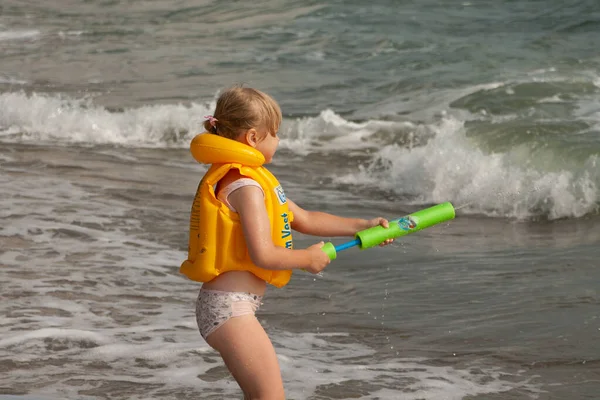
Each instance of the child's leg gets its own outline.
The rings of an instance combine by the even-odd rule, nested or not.
[[[230,319],[205,339],[209,345],[219,351],[226,365],[242,389],[246,400],[285,400],[285,395],[278,360],[273,346],[265,331],[254,315],[244,315]]]

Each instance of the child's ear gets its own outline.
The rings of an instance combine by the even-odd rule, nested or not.
[[[245,140],[248,145],[255,148],[258,142],[258,133],[255,128],[250,128],[245,134]]]

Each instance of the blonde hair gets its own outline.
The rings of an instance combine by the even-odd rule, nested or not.
[[[217,102],[213,117],[217,120],[212,126],[210,119],[204,122],[204,127],[206,131],[212,133],[231,139],[237,139],[240,134],[250,129],[265,128],[271,135],[275,136],[279,128],[282,118],[281,109],[275,100],[267,94],[256,89],[238,86],[234,86],[224,91],[220,96]]]

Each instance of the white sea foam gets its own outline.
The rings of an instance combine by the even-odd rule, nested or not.
[[[566,102],[559,96],[561,95],[556,95],[549,97],[538,100],[539,103],[562,103]]]
[[[46,328],[37,330],[30,331],[0,340],[0,348],[9,347],[32,340],[36,340],[50,338],[77,340],[85,340],[97,343],[102,343],[107,338],[95,332],[76,329]]]
[[[357,396],[353,382],[358,382],[374,388],[356,399],[394,399],[403,398],[416,400],[420,398],[457,400],[472,395],[506,392],[518,387],[532,392],[537,391],[536,387],[523,380],[511,383],[501,378],[502,372],[489,367],[480,375],[471,373],[479,368],[461,370],[450,367],[429,366],[426,359],[397,357],[382,362],[378,361],[373,349],[347,340],[345,334],[294,334],[287,332],[278,332],[274,339],[275,345],[281,349],[279,360],[284,375],[291,378],[286,384],[292,394],[304,398],[327,389],[345,391]],[[344,336],[344,341],[335,339]]]
[[[433,203],[453,201],[456,206],[469,205],[462,212],[482,213],[491,216],[503,216],[522,218],[545,215],[552,219],[564,217],[579,217],[595,210],[600,199],[600,175],[596,166],[598,157],[592,156],[585,162],[581,171],[564,170],[555,172],[547,172],[528,166],[531,155],[527,148],[516,147],[505,153],[484,153],[468,140],[464,133],[463,122],[452,118],[446,118],[437,126],[430,126],[437,134],[424,146],[411,149],[394,145],[387,145],[378,152],[372,164],[362,168],[360,173],[340,177],[337,181],[345,183],[359,183],[371,186],[376,185],[410,198],[416,203]]]
[[[307,117],[289,121],[284,121],[280,130],[282,138],[281,147],[286,148],[296,153],[305,155],[315,151],[359,151],[368,148],[374,148],[378,147],[378,142],[372,139],[373,135],[379,131],[388,129],[412,128],[413,124],[409,122],[397,122],[370,120],[358,123],[346,120],[328,108],[315,117]]]
[[[40,31],[36,30],[19,30],[17,31],[0,31],[0,41],[5,41],[26,40],[36,38],[40,35]]]
[[[19,79],[4,75],[0,75],[0,84],[22,85],[24,85],[28,83],[27,81]]]
[[[182,390],[206,394],[221,394],[232,398],[239,395],[239,388],[227,373],[214,375],[218,369],[225,371],[223,363],[214,351],[201,343],[197,332],[174,331],[165,319],[161,325],[156,325],[143,342],[134,333],[127,333],[117,327],[109,329],[96,328],[92,331],[59,329],[43,329],[9,337],[0,343],[0,350],[13,352],[12,358],[18,362],[38,362],[54,358],[54,363],[69,359],[69,366],[63,366],[61,370],[53,370],[51,362],[46,369],[35,371],[50,377],[71,370],[71,378],[44,385],[43,394],[50,395],[65,394],[72,398],[85,387],[80,384],[72,385],[70,381],[87,380],[90,389],[94,389],[94,382],[107,384],[124,380],[142,385],[156,385],[167,391]],[[376,360],[374,350],[358,343],[345,340],[341,343],[334,339],[344,334],[302,334],[269,330],[279,354],[279,360],[289,398],[307,398],[318,393],[352,392],[353,398],[368,399],[396,399],[400,396],[415,400],[425,397],[429,399],[459,400],[467,396],[507,392],[516,388],[532,395],[538,392],[538,386],[523,378],[504,373],[496,368],[473,366],[465,369],[428,365],[426,358],[392,358],[382,362]],[[100,374],[81,367],[96,362],[104,362],[111,366]],[[26,383],[35,377],[11,374],[14,382]],[[165,342],[165,332],[172,332],[176,342]],[[136,399],[153,397],[151,389],[143,395],[128,397]],[[38,340],[38,346],[31,346],[31,340]],[[368,389],[357,390],[357,384]]]
[[[66,143],[99,144],[117,144],[121,145],[159,147],[172,146],[179,147],[189,144],[189,140],[202,129],[203,116],[210,112],[209,105],[167,105],[149,106],[127,110],[122,113],[113,113],[100,106],[94,105],[92,99],[75,99],[63,96],[51,96],[38,94],[28,95],[21,93],[2,93],[0,97],[0,137],[9,140],[16,135],[14,140],[31,142],[51,140]]]
[[[71,37],[75,37],[80,36],[86,33],[85,31],[59,31],[57,34],[58,36],[62,38]]]
[[[534,149],[525,144],[498,152],[483,152],[465,133],[463,115],[443,112],[429,122],[367,120],[360,122],[349,121],[331,110],[324,110],[318,116],[284,120],[281,129],[281,147],[301,157],[314,153],[328,153],[365,156],[372,153],[372,160],[348,175],[331,177],[337,182],[382,187],[417,203],[451,201],[458,206],[468,204],[461,212],[504,217],[525,218],[541,216],[552,218],[579,217],[595,210],[600,199],[600,174],[596,166],[597,156],[592,155],[585,159],[573,160],[561,167],[553,150]],[[73,99],[61,96],[17,93],[0,93],[0,135],[5,141],[34,142],[56,141],[60,143],[109,144],[140,147],[187,147],[191,138],[202,130],[203,116],[213,111],[214,98],[204,104],[148,106],[116,113],[95,105],[91,99]],[[597,127],[600,122],[597,99],[581,99],[576,110],[576,117]],[[494,123],[513,120],[515,115],[491,118]],[[487,90],[496,88],[498,84],[478,85],[474,90]]]
[[[579,119],[587,122],[590,126],[590,131],[595,131],[596,136],[600,136],[600,95],[581,99],[576,103],[576,108],[574,112],[575,116]],[[599,85],[598,86],[600,89],[600,77],[598,80]]]

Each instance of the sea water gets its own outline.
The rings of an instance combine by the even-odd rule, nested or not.
[[[189,140],[202,130],[203,117],[212,113],[219,91],[238,82],[269,92],[282,106],[281,144],[272,166],[290,198],[303,207],[351,217],[398,217],[449,200],[459,209],[454,220],[402,238],[386,248],[344,250],[320,277],[298,271],[285,289],[269,289],[258,317],[276,346],[288,399],[596,399],[600,397],[599,243],[600,239],[600,59],[597,54],[600,8],[596,1],[314,2],[269,1],[258,3],[135,1],[33,3],[4,0],[0,8],[0,399],[241,399],[241,392],[218,356],[200,337],[195,324],[194,302],[199,286],[177,272],[186,255],[189,211],[196,187],[206,168],[194,162],[188,151]],[[297,233],[294,246],[302,249],[322,239],[342,243],[348,238],[312,238]]]

